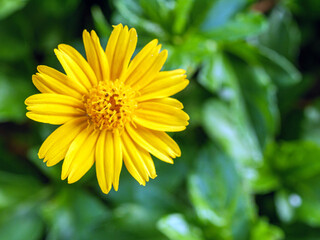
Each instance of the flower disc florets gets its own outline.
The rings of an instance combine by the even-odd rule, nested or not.
[[[136,94],[136,92],[118,80],[114,81],[100,81],[98,85],[90,90],[88,95],[84,97],[84,103],[88,117],[88,122],[93,125],[95,129],[99,129],[100,130],[105,129],[109,130],[118,129],[122,129],[126,123],[132,121],[132,114],[134,110],[137,106],[137,103],[134,98]]]

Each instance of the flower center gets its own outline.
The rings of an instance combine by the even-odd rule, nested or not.
[[[84,103],[88,117],[88,123],[93,125],[95,129],[105,129],[109,130],[116,129],[122,129],[126,123],[132,121],[132,114],[137,105],[136,101],[134,99],[136,92],[118,80],[114,81],[107,81],[109,82],[100,81],[96,87],[91,89],[88,96],[84,96]]]

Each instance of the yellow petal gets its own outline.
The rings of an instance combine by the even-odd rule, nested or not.
[[[109,66],[107,57],[104,51],[101,46],[100,41],[96,33],[92,30],[90,35],[88,31],[84,30],[83,33],[83,38],[87,59],[87,60],[89,64],[95,73],[97,77],[98,81],[107,80],[109,80]]]
[[[90,81],[79,65],[78,62],[73,59],[67,54],[64,52],[57,49],[53,49],[58,59],[66,73],[69,78],[73,80],[73,81],[77,86],[82,94],[87,94],[89,90],[92,86]]]
[[[90,34],[87,30],[84,30],[83,33],[83,39],[86,55],[86,56],[88,63],[91,67],[95,73],[98,80],[99,81],[103,80],[102,79],[102,73],[100,67],[99,60]]]
[[[158,131],[153,131],[153,134],[164,143],[168,146],[168,148],[167,150],[170,156],[174,158],[175,156],[180,157],[181,155],[181,151],[178,145],[169,135],[164,132]]]
[[[119,153],[116,152],[118,148],[116,147],[117,141],[115,141],[114,133],[111,131],[103,130],[100,134],[99,138],[97,142],[96,153],[95,157],[96,159],[96,170],[98,182],[103,192],[107,194],[110,190],[116,174],[118,174],[117,179],[119,182],[119,177],[120,171],[115,167],[118,167],[119,163],[115,162],[120,160],[122,166],[122,159],[118,159]],[[120,169],[121,172],[121,166]]]
[[[173,162],[172,158],[171,157],[175,158],[177,155],[175,151],[167,144],[167,141],[166,141],[161,140],[166,137],[165,136],[161,136],[163,137],[159,138],[158,135],[165,134],[164,132],[158,132],[151,130],[149,130],[143,127],[138,126],[135,128],[130,124],[129,123],[126,127],[127,132],[136,143],[149,152],[161,160],[172,164]]]
[[[66,75],[54,69],[47,66],[42,65],[37,67],[38,72],[35,76],[34,74],[32,78],[34,84],[39,90],[40,91],[44,93],[55,93],[72,96],[81,99],[83,95],[82,93],[81,95],[82,88],[80,87],[79,89],[79,83],[72,81],[74,80],[69,78]]]
[[[135,144],[128,134],[124,131],[121,136],[121,140],[123,149],[124,162],[126,167],[129,172],[141,185],[145,185],[145,182],[149,180],[149,175],[152,179],[156,177],[156,174],[154,164],[152,159],[149,153],[139,146]]]
[[[30,105],[39,105],[48,103],[49,104],[62,104],[70,106],[72,106],[75,108],[83,108],[83,102],[80,100],[73,97],[59,94],[49,93],[42,93],[40,94],[36,94],[29,97],[25,100],[25,104]]]
[[[152,49],[151,50],[134,70],[132,70],[132,72],[129,76],[126,72],[125,78],[126,84],[128,84],[135,88],[136,90],[140,90],[141,89],[150,83],[157,75],[161,69],[167,58],[167,50],[164,50],[159,53],[161,46],[160,44]],[[131,70],[129,65],[128,73]],[[133,59],[132,63],[135,60]]]
[[[118,191],[119,182],[120,174],[121,172],[123,159],[122,158],[122,147],[120,135],[118,129],[115,129],[114,132],[113,136],[114,140],[114,173],[113,186],[116,192],[117,191]]]
[[[58,128],[52,133],[48,137],[43,143],[40,148],[38,154],[39,158],[42,159],[44,158],[44,162],[46,162],[47,166],[52,166],[58,163],[64,158],[69,147],[74,138],[87,126],[87,117],[82,117],[80,118],[76,118],[69,121],[64,124]]]
[[[174,106],[155,101],[150,101],[146,102],[139,103],[138,108],[134,114],[133,120],[140,125],[144,127],[158,131],[167,131],[171,132],[180,131],[184,130],[188,124],[189,116],[183,111],[181,109]]]
[[[73,183],[77,181],[91,168],[94,163],[94,156],[96,143],[99,135],[99,131],[94,131],[93,128],[86,128],[78,134],[78,136],[74,139],[69,148],[66,155],[64,162],[63,162],[61,178],[63,180],[68,177],[68,183]]]
[[[32,74],[32,81],[34,85],[40,92],[45,93],[53,93],[62,94],[61,92],[57,92],[59,91],[59,87],[55,88],[57,87],[53,86],[53,88],[50,87],[45,84],[46,83],[45,78],[40,78],[38,74],[34,74],[33,76]],[[56,84],[52,84],[54,85]]]
[[[76,63],[77,63],[80,68],[85,75],[87,79],[91,82],[91,86],[96,86],[98,82],[96,76],[91,67],[88,63],[78,51],[72,47],[68,45],[64,44],[60,44],[58,47],[59,50],[67,55]]]
[[[171,106],[176,108],[183,109],[184,107],[182,103],[178,100],[174,98],[166,97],[168,98],[155,99],[149,100],[151,101],[147,101],[144,103],[149,103],[149,102],[162,104]]]
[[[173,95],[178,92],[182,90],[188,85],[189,81],[186,79],[185,70],[179,69],[176,70],[164,72],[159,72],[158,75],[150,84],[143,88],[139,91],[141,95],[137,98],[138,101],[142,101],[150,99],[167,97]]]
[[[123,25],[121,24],[116,25],[118,26],[114,26],[114,28],[109,38],[106,48],[105,52],[107,56],[108,60],[108,61],[113,68],[112,62],[113,64],[114,53],[118,43],[118,41],[120,34],[123,30]]]
[[[41,93],[53,93],[71,96],[80,99],[82,98],[82,95],[77,92],[73,89],[62,83],[56,80],[39,73],[33,75],[32,78],[33,83]]]
[[[78,99],[69,96],[50,93],[44,93],[42,94],[38,94],[28,97],[25,101],[27,108],[30,112],[26,114],[30,119],[41,122],[53,124],[62,124],[76,117],[84,116],[85,112],[83,108],[83,103]]]
[[[158,40],[156,39],[147,44],[133,59],[130,63],[128,68],[124,75],[122,76],[121,80],[125,82],[126,84],[131,85],[137,81],[139,77],[142,77],[148,68],[151,66],[158,55],[160,50],[160,46],[157,46]]]
[[[100,187],[102,191],[106,194],[110,191],[112,184],[113,178],[114,150],[112,138],[112,134],[110,131],[104,130],[101,133],[97,142],[96,153],[95,152],[96,164],[96,173],[98,182]]]
[[[128,71],[126,76],[128,76],[138,68],[145,59],[151,56],[153,52],[157,50],[159,51],[159,48],[157,47],[158,41],[159,40],[155,39],[150,42],[144,47],[142,49],[133,59],[131,62],[130,62]]]
[[[45,114],[41,114],[32,112],[27,112],[26,115],[29,119],[39,122],[51,124],[56,125],[60,125],[70,120],[74,119],[74,116],[60,116],[56,115],[54,116]]]
[[[110,67],[110,79],[113,80],[120,79],[121,74],[127,69],[129,62],[136,47],[137,41],[137,34],[135,29],[133,27],[129,32],[127,26],[123,27],[121,23],[114,28],[109,39],[106,49],[106,53]]]

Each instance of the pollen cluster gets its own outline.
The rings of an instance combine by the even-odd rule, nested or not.
[[[136,92],[118,80],[114,81],[100,81],[96,87],[91,89],[88,95],[83,97],[84,104],[88,118],[88,123],[93,125],[96,130],[101,130],[106,129],[108,130],[119,129],[121,130],[127,122],[132,121],[132,114],[137,106],[135,99]]]

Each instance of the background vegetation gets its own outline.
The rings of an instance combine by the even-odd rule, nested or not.
[[[320,239],[320,102],[319,98],[320,54],[319,26],[320,0],[255,1],[251,0],[108,0],[83,1],[77,0],[0,0],[0,240],[44,239],[49,240],[125,239],[180,240],[263,240],[298,239],[311,240]],[[38,147],[56,127],[30,121],[25,116],[24,98],[37,92],[30,78],[36,71],[36,66],[42,64],[61,69],[52,49],[61,43],[68,43],[84,53],[81,36],[83,29],[96,29],[105,46],[113,24],[121,23],[137,28],[139,38],[139,48],[156,37],[170,53],[165,69],[183,68],[187,70],[190,86],[176,97],[182,101],[191,118],[190,125],[185,132],[173,134],[182,149],[182,157],[177,159],[174,165],[168,165],[155,159],[158,177],[142,187],[123,169],[119,191],[105,195],[101,193],[96,180],[94,169],[77,183],[70,185],[60,179],[61,164],[50,168],[37,158]]]

